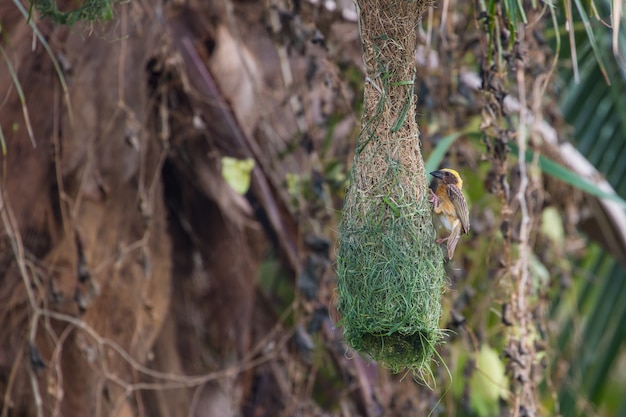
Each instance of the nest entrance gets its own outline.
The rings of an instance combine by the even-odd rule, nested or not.
[[[340,231],[338,262],[338,308],[346,339],[350,346],[397,372],[407,368],[422,373],[429,364],[437,344],[443,336],[438,324],[441,314],[441,295],[444,288],[443,253],[436,243],[423,160],[420,152],[419,133],[415,117],[413,85],[415,73],[414,58],[417,24],[428,3],[402,1],[360,0],[359,4],[364,56],[368,74],[365,92],[361,131],[358,139],[350,185],[347,191]]]

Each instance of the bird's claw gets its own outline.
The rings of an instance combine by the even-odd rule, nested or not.
[[[430,193],[429,202],[431,202],[434,206],[434,208],[438,208],[440,203],[439,200],[439,199],[432,189],[429,189]]]

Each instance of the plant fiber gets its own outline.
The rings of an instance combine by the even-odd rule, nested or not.
[[[429,7],[427,2],[359,0],[360,26],[368,78],[364,90],[364,111],[341,222],[338,259],[338,307],[346,341],[351,347],[396,372],[407,368],[416,373],[429,373],[429,366],[436,347],[442,338],[439,322],[441,315],[441,297],[444,287],[443,253],[436,243],[424,165],[420,150],[419,133],[415,118],[414,89],[415,68],[414,59],[417,26],[422,13]]]

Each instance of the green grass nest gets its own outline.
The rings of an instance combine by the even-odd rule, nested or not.
[[[428,373],[436,345],[442,340],[443,332],[439,327],[441,312],[441,298],[445,285],[442,253],[435,241],[435,232],[432,225],[431,208],[425,196],[427,188],[423,185],[420,201],[402,201],[393,205],[387,204],[384,198],[371,196],[381,193],[362,192],[353,183],[349,189],[340,230],[338,261],[338,310],[342,317],[338,324],[344,327],[344,333],[347,343],[357,351],[366,355],[395,372],[399,372],[407,368],[417,373]],[[416,195],[397,188],[397,177],[388,181],[380,180],[384,188],[391,183],[396,184],[396,195],[403,196]],[[419,188],[415,176],[410,186],[415,190]],[[368,169],[368,164],[356,164],[357,168]],[[393,175],[394,170],[390,170],[382,177]]]

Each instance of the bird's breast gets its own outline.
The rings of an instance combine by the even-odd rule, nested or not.
[[[451,232],[453,229],[454,224],[452,224],[459,220],[457,220],[451,215],[445,211],[438,216],[438,217],[441,224],[446,231]]]

